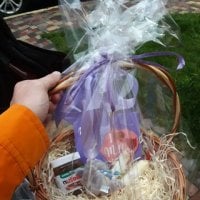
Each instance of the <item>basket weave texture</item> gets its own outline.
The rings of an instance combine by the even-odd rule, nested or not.
[[[74,147],[74,135],[72,127],[66,127],[56,134],[56,136],[52,140],[48,152],[43,157],[40,161],[35,167],[31,174],[29,176],[29,182],[30,180],[32,190],[35,191],[36,197],[37,200],[50,200],[49,195],[44,187],[44,178],[42,174],[44,170],[44,168],[48,168],[48,164],[46,159],[49,152],[53,151],[57,148],[64,144],[66,151],[71,151]],[[168,143],[171,143],[176,134],[177,129],[179,124],[180,114],[180,103],[179,99],[174,82],[169,74],[165,69],[156,67],[151,65],[143,64],[128,62],[122,62],[122,66],[126,69],[141,68],[152,73],[160,80],[169,88],[173,95],[173,104],[174,108],[173,125],[170,134],[166,136]],[[179,192],[174,195],[173,200],[186,200],[186,181],[184,173],[177,155],[172,149],[168,149],[166,153],[167,154],[167,158],[171,164],[176,169],[176,180],[179,188]],[[73,72],[63,78],[60,82],[50,93],[54,93],[60,90],[67,89],[78,79],[77,74]],[[154,152],[161,148],[161,141],[158,135],[150,133],[146,130],[142,129],[141,130],[144,140],[149,140],[153,143]],[[116,198],[119,199],[125,199],[124,198]]]

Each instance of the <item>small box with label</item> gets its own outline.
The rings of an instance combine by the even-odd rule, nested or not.
[[[78,152],[75,152],[59,158],[55,160],[51,161],[51,167],[53,168],[55,179],[56,184],[58,188],[67,193],[72,193],[82,188],[81,180],[83,171],[83,165],[80,159],[80,156]]]

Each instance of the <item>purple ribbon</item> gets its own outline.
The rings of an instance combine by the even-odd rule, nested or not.
[[[96,73],[99,69],[100,67],[112,62],[113,63],[117,61],[117,59],[115,59],[111,60],[106,54],[102,54],[101,58],[99,61],[95,61],[92,66],[88,69],[74,85],[67,94],[68,95],[64,98],[72,101],[73,101],[74,96],[76,95],[84,81],[86,77],[91,76]],[[146,64],[155,66],[159,68],[163,68],[166,69],[165,67],[157,63],[151,61],[147,61],[143,59],[153,57],[170,56],[174,56],[176,57],[178,61],[177,70],[179,70],[183,68],[185,64],[185,61],[183,57],[179,54],[175,52],[169,52],[165,51],[167,52],[153,52],[136,55],[132,55],[128,56],[132,59],[132,61],[137,63],[140,64]]]
[[[165,68],[165,67],[157,63],[151,61],[147,61],[143,59],[153,57],[170,56],[174,56],[176,57],[178,61],[177,70],[178,70],[182,69],[185,65],[185,61],[183,57],[179,54],[175,52],[171,52],[165,51],[167,52],[152,52],[136,55],[134,55],[130,56],[134,62],[140,63],[143,64],[147,64],[152,65],[158,67]]]
[[[66,120],[74,126],[76,148],[83,160],[90,158],[97,158],[105,160],[105,157],[100,153],[103,143],[106,143],[104,139],[108,133],[115,129],[120,130],[131,130],[139,140],[140,135],[139,124],[139,117],[136,108],[136,101],[138,89],[138,84],[136,78],[128,73],[127,71],[118,67],[108,67],[119,60],[112,57],[112,59],[107,55],[102,55],[100,59],[96,61],[91,65],[74,85],[66,92],[64,94],[55,112],[55,119],[58,124],[62,120]],[[176,53],[172,52],[154,52],[129,56],[136,63],[150,64],[158,67],[162,67],[164,66],[143,60],[146,58],[160,56],[176,56],[178,59],[178,65],[177,70],[182,69],[185,63],[183,57]],[[121,85],[116,83],[124,82],[128,87],[125,94],[119,94],[118,88]],[[134,158],[139,158],[142,154],[142,148],[140,144],[135,152]],[[105,81],[100,82],[100,78],[105,75]],[[130,97],[126,97],[129,92]]]

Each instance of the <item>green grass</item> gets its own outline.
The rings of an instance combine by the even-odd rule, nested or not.
[[[149,43],[140,48],[137,53],[149,52],[154,51],[172,51],[176,52],[180,54],[185,58],[186,64],[185,68],[178,72],[174,70],[176,66],[176,61],[171,58],[164,58],[154,59],[161,63],[167,67],[171,68],[170,72],[175,80],[178,92],[180,96],[182,108],[183,123],[186,127],[187,131],[191,131],[194,137],[198,144],[200,144],[200,108],[199,104],[200,98],[200,41],[200,14],[174,14],[173,17],[180,28],[180,42],[176,42],[176,45],[173,47],[167,47],[165,48],[156,44]]]
[[[199,103],[200,99],[200,14],[190,14],[176,14],[172,15],[176,22],[180,28],[180,41],[175,41],[173,47],[165,47],[155,44],[151,42],[142,46],[137,52],[137,54],[146,52],[157,51],[172,51],[176,52],[180,54],[185,58],[186,64],[185,68],[179,72],[175,70],[177,64],[176,60],[171,57],[161,58],[157,58],[153,60],[160,63],[169,68],[172,75],[176,83],[178,92],[180,96],[181,101],[183,121],[184,126],[187,126],[186,131],[190,131],[194,137],[197,143],[200,144],[200,107]],[[65,52],[68,54],[71,50],[71,46],[67,44],[72,40],[65,41],[64,33],[60,32],[55,33],[51,33],[45,34],[42,36],[46,38],[53,42],[58,50]]]

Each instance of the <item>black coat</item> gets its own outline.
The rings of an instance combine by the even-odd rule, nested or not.
[[[57,51],[48,50],[34,46],[25,42],[16,39],[5,21],[1,16],[0,19],[0,112],[1,112],[8,108],[12,95],[14,86],[17,82],[22,80],[35,78],[39,78],[52,72],[53,71],[63,71],[63,69],[70,65],[70,61],[66,57],[64,53]]]

